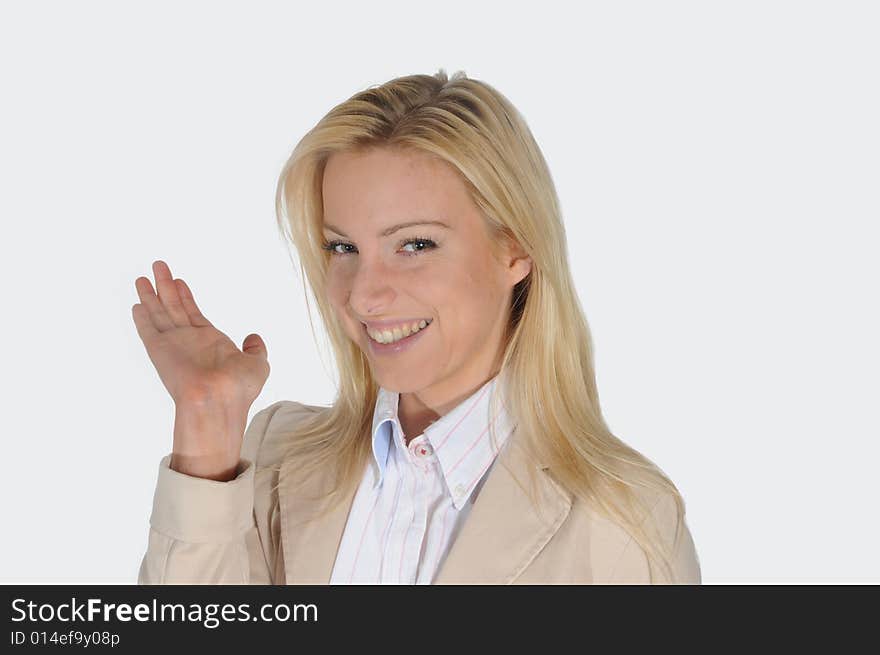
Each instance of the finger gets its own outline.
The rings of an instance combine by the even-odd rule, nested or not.
[[[159,333],[150,318],[149,310],[141,303],[137,303],[132,306],[132,314],[138,335],[144,343]]]
[[[195,301],[192,293],[188,286],[183,279],[177,278],[175,280],[182,305],[187,313],[193,326],[213,326],[209,320],[205,318],[199,309]]]
[[[191,324],[189,317],[183,307],[169,267],[163,260],[158,260],[153,262],[153,270],[156,280],[156,286],[160,301],[176,327],[189,327]]]
[[[267,349],[265,343],[258,334],[252,333],[245,338],[242,345],[242,351],[247,354],[252,354],[267,358],[268,356]]]
[[[135,284],[141,304],[146,308],[148,317],[157,332],[163,332],[175,327],[171,319],[167,314],[164,307],[155,293],[149,279],[142,276],[136,279]]]

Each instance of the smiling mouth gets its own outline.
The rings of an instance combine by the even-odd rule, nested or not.
[[[391,345],[402,342],[411,337],[420,333],[433,323],[433,319],[423,319],[425,325],[407,334],[399,329],[393,330],[387,330],[379,331],[371,330],[364,324],[364,330],[368,339],[374,343],[381,345]]]

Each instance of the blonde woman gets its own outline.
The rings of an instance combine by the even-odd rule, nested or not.
[[[435,75],[411,75],[366,90],[337,105],[300,140],[280,175],[276,200],[279,226],[293,244],[329,336],[339,371],[339,392],[330,408],[282,400],[258,411],[247,426],[247,414],[269,375],[267,346],[257,334],[248,335],[240,349],[201,314],[189,288],[161,260],[153,263],[156,293],[147,277],[135,280],[140,302],[132,308],[136,328],[176,407],[172,452],[161,460],[139,583],[326,584],[471,584],[700,583],[700,567],[677,488],[655,464],[611,433],[599,411],[590,333],[570,274],[564,225],[548,167],[526,123],[509,101],[490,85],[457,72],[450,80],[442,69]]]

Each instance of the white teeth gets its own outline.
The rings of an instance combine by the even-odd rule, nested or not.
[[[398,341],[419,331],[431,323],[423,319],[414,323],[380,331],[367,328],[367,332],[374,340],[384,344],[392,343]]]

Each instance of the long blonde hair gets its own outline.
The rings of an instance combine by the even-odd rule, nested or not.
[[[514,239],[532,259],[532,271],[513,289],[506,343],[497,388],[514,423],[528,438],[525,448],[565,490],[620,526],[640,545],[650,561],[661,564],[668,580],[673,581],[672,551],[678,542],[685,511],[684,501],[673,483],[658,466],[613,435],[602,417],[595,380],[592,339],[569,269],[566,236],[555,188],[546,162],[525,121],[509,101],[490,85],[457,72],[449,79],[442,68],[436,75],[407,75],[361,91],[333,108],[299,141],[280,174],[276,196],[277,223],[298,254],[305,289],[310,288],[327,331],[339,373],[338,394],[332,406],[313,413],[298,425],[283,461],[295,458],[298,477],[332,470],[337,502],[359,481],[371,447],[369,436],[378,388],[363,352],[347,335],[328,302],[325,291],[329,253],[321,247],[323,218],[322,181],[325,164],[333,153],[379,147],[408,149],[438,157],[457,170],[496,239]],[[650,497],[671,493],[676,506],[676,529],[672,545],[645,530],[645,518],[652,508],[640,498],[639,488]],[[533,477],[530,495],[535,502]]]

